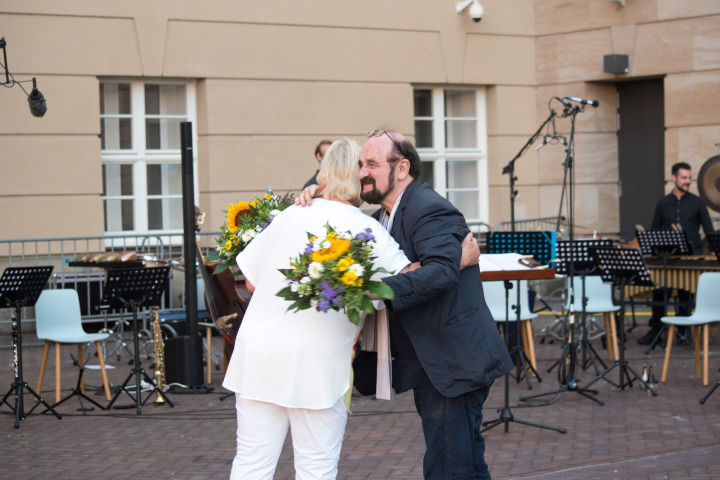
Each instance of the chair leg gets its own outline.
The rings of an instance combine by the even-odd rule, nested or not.
[[[206,327],[206,381],[208,385],[212,383],[212,344],[211,342],[212,338],[212,332],[211,327]]]
[[[670,324],[668,332],[668,339],[666,345],[666,349],[665,356],[661,378],[661,382],[665,383],[666,379],[671,349],[674,337],[674,325]]]
[[[61,369],[60,362],[61,357],[60,354],[60,343],[55,342],[55,363],[56,385],[56,397],[55,402],[58,403],[61,399],[61,378],[60,373]]]
[[[608,312],[606,318],[609,318],[609,327],[611,334],[611,340],[613,347],[613,357],[608,359],[611,361],[619,361],[619,352],[618,339],[616,325],[616,316],[614,312]],[[606,333],[607,331],[607,324],[606,326]]]
[[[77,345],[78,359],[78,364],[80,371],[83,367],[82,344],[78,343]],[[80,392],[84,394],[85,393],[84,384],[84,375],[80,380]]]
[[[695,353],[696,378],[701,379],[700,353],[700,326],[693,326],[692,329],[694,343]]]
[[[47,361],[50,345],[49,341],[46,340],[45,343],[42,358],[40,370],[37,384],[36,391],[40,395],[41,395],[44,376]]]
[[[703,385],[708,387],[709,362],[708,358],[709,348],[709,324],[705,324],[702,326],[703,334]]]
[[[524,321],[521,321],[522,338],[527,359],[531,366],[534,371],[537,372],[537,368],[535,355],[534,346],[531,323],[528,319]]]
[[[100,365],[104,389],[107,401],[111,401],[111,394],[103,355],[102,350],[102,346],[100,341],[96,341],[95,343],[97,351],[98,360]]]

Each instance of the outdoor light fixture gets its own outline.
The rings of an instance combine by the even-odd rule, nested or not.
[[[37,117],[41,117],[46,113],[47,109],[46,101],[42,93],[37,89],[36,82],[36,77],[31,80],[17,81],[14,79],[13,75],[9,72],[6,51],[6,42],[4,37],[0,37],[0,47],[3,53],[3,62],[2,66],[5,71],[5,81],[1,85],[10,88],[17,84],[28,97],[29,108],[33,116]],[[32,81],[33,87],[30,94],[23,88],[22,83],[28,82]]]
[[[477,23],[481,21],[484,15],[484,9],[478,0],[464,0],[456,2],[456,10],[457,14],[462,14],[467,8],[468,14],[473,21]]]

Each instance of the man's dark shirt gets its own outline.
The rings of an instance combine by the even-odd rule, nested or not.
[[[317,180],[317,176],[319,172],[319,169],[305,184],[303,187],[303,190],[309,186],[318,184]]]
[[[702,254],[702,244],[699,229],[702,224],[705,234],[713,232],[713,226],[707,208],[699,197],[687,191],[679,200],[672,192],[658,200],[650,229],[655,230],[670,229],[672,224],[680,224],[683,230],[687,233],[689,241],[693,248],[695,255]]]

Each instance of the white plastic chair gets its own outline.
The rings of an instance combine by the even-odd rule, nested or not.
[[[693,337],[695,345],[696,378],[701,378],[699,353],[700,349],[700,336],[703,340],[703,368],[702,377],[704,386],[708,386],[708,360],[709,338],[709,325],[720,321],[720,272],[706,272],[701,274],[699,278],[694,312],[689,316],[666,316],[661,318],[662,323],[669,325],[661,382],[665,382],[667,373],[675,326],[693,327]]]
[[[56,403],[60,401],[61,384],[60,373],[60,344],[77,344],[79,365],[82,367],[83,356],[82,351],[82,345],[86,343],[95,343],[106,397],[109,402],[111,399],[110,390],[102,351],[101,342],[107,339],[110,335],[106,333],[87,334],[82,327],[82,320],[78,295],[75,289],[58,289],[56,290],[44,290],[35,305],[36,327],[38,339],[45,340],[45,343],[36,392],[41,392],[50,344],[55,344]],[[81,383],[81,392],[84,392],[84,383]]]
[[[603,314],[607,349],[609,362],[615,361],[619,360],[619,353],[616,328],[616,313],[620,310],[620,306],[613,304],[613,297],[612,284],[604,283],[601,276],[592,275],[585,277],[585,296],[588,300],[584,310],[587,315]],[[583,291],[582,276],[573,276],[573,310],[576,315],[580,315],[583,310]],[[568,299],[566,308],[570,311],[570,299],[568,294]],[[589,328],[588,323],[585,328]]]
[[[511,307],[517,303],[517,292],[519,287],[520,297],[520,307],[521,311],[520,322],[518,333],[521,337],[524,353],[533,370],[537,373],[537,367],[535,355],[531,321],[539,316],[532,312],[529,306],[528,295],[528,280],[512,281],[513,287],[508,293],[509,307],[510,305],[508,322],[517,322],[517,312]],[[504,324],[506,317],[506,295],[504,281],[489,281],[483,283],[483,290],[486,303],[496,323]],[[513,344],[508,346],[512,348]]]

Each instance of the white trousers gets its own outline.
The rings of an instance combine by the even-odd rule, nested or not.
[[[232,467],[230,480],[272,480],[287,432],[291,429],[296,480],[334,480],[337,475],[337,469],[347,418],[347,412],[344,402],[344,396],[338,399],[335,405],[327,409],[317,410],[282,407],[274,404],[244,399],[236,394],[237,427],[237,451]]]

